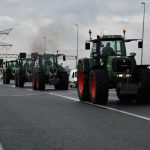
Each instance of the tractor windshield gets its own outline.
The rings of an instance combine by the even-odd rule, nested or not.
[[[21,62],[24,67],[27,68],[34,66],[34,63],[32,59],[22,59],[22,62]]]
[[[52,55],[45,55],[43,60],[43,64],[46,66],[53,66],[57,63],[57,59],[56,56]]]
[[[7,61],[7,66],[12,68],[15,67],[16,67],[17,63],[16,61],[9,61],[8,63]]]
[[[125,56],[126,54],[126,52],[124,42],[125,41],[121,40],[116,39],[114,40],[110,39],[112,40],[108,40],[104,39],[106,40],[101,40],[100,42],[100,46],[99,51],[100,49],[100,54],[104,55],[115,56],[113,55],[118,56]],[[93,43],[93,51],[96,51],[96,44],[98,43]]]

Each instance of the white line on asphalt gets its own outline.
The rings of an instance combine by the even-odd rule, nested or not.
[[[4,149],[1,143],[0,144],[0,150],[4,150]]]
[[[132,113],[125,111],[117,109],[114,108],[101,105],[93,104],[89,102],[83,102],[94,106],[95,106],[99,107],[113,111],[117,112],[131,116],[142,119],[149,121],[150,121],[150,118],[148,117],[147,117],[140,115]]]
[[[31,89],[25,89],[28,91],[33,92],[35,90]]]
[[[78,101],[80,100],[72,97],[70,97],[66,96],[54,93],[49,93],[47,94],[57,96],[61,97],[72,100],[73,101]]]
[[[93,104],[92,103],[83,101],[84,103],[95,106],[106,109],[120,113],[124,114],[137,118],[142,119],[148,121],[150,121],[150,118],[148,117],[147,117],[140,115],[136,114],[121,110],[106,106],[101,105]],[[79,101],[79,99],[75,98],[62,95],[54,93],[48,93],[48,94],[61,97],[72,100],[73,101]]]
[[[42,95],[40,94],[23,94],[25,95],[21,94],[23,95],[0,95],[0,97],[16,97],[29,96],[33,96]]]

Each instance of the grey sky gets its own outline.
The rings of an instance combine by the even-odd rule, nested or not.
[[[3,41],[8,43],[8,42],[13,44],[13,46],[9,52],[12,53],[18,53],[22,51],[26,51],[29,52],[41,49],[42,50],[44,41],[43,36],[47,36],[47,44],[46,48],[47,52],[56,52],[57,48],[61,52],[74,55],[76,54],[76,29],[75,24],[78,23],[79,25],[79,56],[82,57],[90,53],[84,50],[84,44],[85,40],[89,38],[88,33],[88,29],[91,28],[93,32],[93,37],[99,34],[122,34],[122,29],[126,27],[127,31],[126,38],[141,38],[142,28],[142,23],[143,7],[140,0],[91,0],[54,0],[56,1],[50,0],[1,0],[0,7],[0,31],[12,27],[13,29],[9,36]],[[150,46],[150,30],[149,26],[150,22],[150,5],[149,0],[145,0],[146,4],[145,30],[144,57],[144,62],[150,64],[150,58],[149,60],[150,52],[149,48]],[[140,50],[137,49],[137,44],[133,43],[129,49],[128,53],[132,51],[137,52],[137,57],[139,63],[140,61]]]

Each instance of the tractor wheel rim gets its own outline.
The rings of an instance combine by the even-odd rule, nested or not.
[[[78,85],[79,93],[81,94],[83,91],[83,74],[82,70],[79,70],[78,77]]]
[[[92,97],[94,98],[96,94],[96,85],[94,75],[92,73],[91,80],[90,89]]]

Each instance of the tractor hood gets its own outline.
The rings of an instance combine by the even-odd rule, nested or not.
[[[123,56],[116,56],[118,57],[114,56],[109,56],[107,60],[107,69],[110,76],[112,76],[116,77],[118,75],[116,74],[123,73],[121,74],[131,73],[131,61],[129,57]]]

